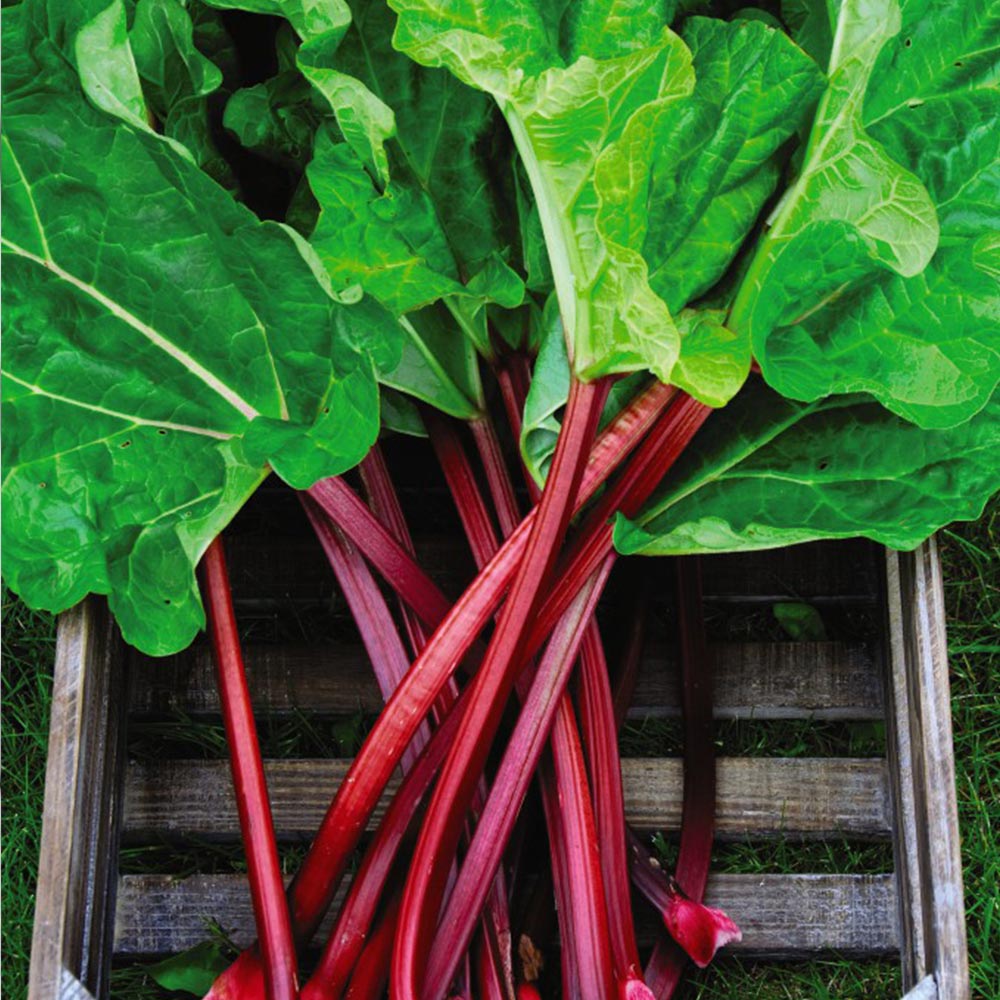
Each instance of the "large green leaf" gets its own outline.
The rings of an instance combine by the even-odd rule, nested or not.
[[[314,107],[313,88],[298,70],[286,70],[260,83],[237,90],[226,104],[223,121],[226,128],[235,135],[243,146],[277,163],[303,169],[312,157],[314,137],[324,115]]]
[[[559,49],[560,24],[550,5],[528,1],[488,6],[468,0],[441,6],[424,0],[392,0],[399,15],[394,44],[422,65],[448,67],[458,78],[493,95],[508,122],[531,183],[548,250],[572,365],[583,378],[647,368],[667,380],[677,358],[679,337],[664,302],[650,289],[646,265],[640,252],[643,227],[645,180],[650,168],[648,134],[662,109],[690,92],[694,79],[687,48],[661,22],[650,25],[652,4],[598,4],[593,7],[615,14],[604,33],[593,30],[583,19],[573,23],[569,48]],[[625,210],[602,224],[597,215],[602,198],[613,200]],[[644,114],[624,138],[622,132],[636,113]]]
[[[469,89],[448,72],[420,67],[392,47],[392,35],[396,19],[383,0],[351,0],[352,25],[333,62],[342,73],[357,78],[393,111],[395,122],[394,144],[412,177],[429,194],[465,281],[480,272],[491,256],[503,253],[515,235],[506,231],[492,191],[490,172],[500,172],[502,159],[487,143],[498,118],[493,103],[481,92]]]
[[[729,325],[752,331],[754,350],[769,382],[785,395],[808,401],[831,393],[865,391],[902,416],[932,429],[956,425],[985,405],[1000,378],[1000,347],[995,333],[1000,317],[991,234],[1000,226],[1000,96],[997,89],[997,5],[908,0],[900,17],[894,3],[884,7],[881,44],[867,48],[864,70],[848,94],[845,71],[866,49],[848,45],[862,26],[876,23],[871,11],[865,19],[853,3],[842,5],[830,90],[818,115],[803,173],[787,198],[743,283]],[[841,89],[853,123],[839,131],[864,141],[846,146],[829,127]],[[892,199],[865,209],[858,224],[859,191],[867,196],[892,184]],[[939,220],[940,239],[932,242],[924,211],[932,202]],[[823,160],[839,150],[839,184],[818,182],[833,176]],[[866,231],[874,223],[883,235]]]
[[[681,36],[692,51],[696,84],[690,100],[673,104],[660,115],[651,138],[654,167],[648,182],[646,232],[642,248],[650,269],[650,284],[674,312],[713,286],[727,269],[778,183],[783,165],[783,148],[807,121],[822,88],[823,77],[817,66],[781,33],[758,21],[725,22],[698,17],[687,20]],[[601,212],[619,212],[619,205],[605,202]]]
[[[25,10],[5,11],[3,178],[4,226],[4,573],[11,586],[33,605],[61,611],[89,592],[107,593],[127,639],[151,653],[166,653],[184,647],[204,621],[192,570],[207,545],[271,468],[297,488],[350,467],[361,458],[378,432],[378,408],[370,346],[386,367],[398,356],[398,326],[370,300],[349,307],[335,300],[317,279],[322,272],[304,244],[281,226],[261,223],[165,140],[107,117],[87,104],[73,69],[51,43],[29,30]]]
[[[358,284],[398,315],[429,305],[444,296],[463,293],[457,266],[428,195],[417,185],[391,182],[380,190],[348,144],[339,141],[325,128],[316,137],[314,156],[306,174],[322,212],[310,240],[338,288]]]
[[[235,176],[215,143],[210,122],[209,96],[223,90],[224,70],[200,49],[199,42],[230,69],[235,59],[235,51],[216,12],[181,0],[137,0],[128,39],[140,79],[146,104],[162,124],[163,133],[184,145],[203,169],[226,187],[236,188]]]
[[[401,362],[391,372],[381,377],[382,384],[399,390],[461,420],[473,420],[482,415],[484,403],[476,353],[472,342],[459,334],[448,311],[439,303],[401,318],[400,322],[405,335]]]
[[[967,422],[949,430],[926,431],[890,413],[866,396],[837,396],[805,405],[781,398],[757,380],[726,408],[714,414],[633,524],[621,517],[615,528],[615,543],[620,552],[671,555],[774,547],[817,539],[862,535],[896,548],[912,548],[941,526],[955,519],[974,519],[1000,484],[1000,397]]]

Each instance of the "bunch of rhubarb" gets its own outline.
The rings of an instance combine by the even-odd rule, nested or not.
[[[676,871],[664,872],[625,820],[617,739],[641,654],[642,600],[624,653],[609,657],[595,616],[613,565],[623,557],[697,555],[860,535],[908,549],[954,518],[975,518],[1000,484],[1000,96],[996,87],[1000,13],[965,0],[627,0],[83,0],[69,5],[28,0],[4,9],[3,575],[28,604],[60,612],[90,593],[105,595],[127,641],[155,656],[180,651],[207,625],[215,651],[259,940],[214,982],[212,999],[669,998],[691,959],[700,966],[741,933],[725,913],[703,906],[714,820],[711,665],[703,627],[697,557],[676,562],[686,750],[684,821]],[[287,892],[281,877],[220,533],[269,474],[295,489],[356,623],[385,701]],[[380,436],[429,438],[478,572],[455,600],[420,566]],[[652,904],[663,916],[662,938],[647,957],[637,946],[633,913]],[[362,837],[391,777],[403,776],[372,838]],[[349,870],[353,873],[327,938],[315,936]]]

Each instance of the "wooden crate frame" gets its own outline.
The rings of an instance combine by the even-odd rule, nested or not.
[[[719,762],[719,825],[723,833],[751,833],[776,822],[766,811],[806,783],[820,792],[820,801],[834,801],[816,783],[847,786],[856,792],[837,816],[838,828],[848,835],[866,836],[891,827],[896,863],[893,876],[716,876],[709,885],[709,901],[728,906],[744,926],[747,941],[765,941],[754,953],[783,958],[797,957],[826,931],[803,925],[789,904],[800,893],[831,908],[851,906],[852,920],[837,941],[838,951],[849,954],[899,952],[904,986],[915,1000],[968,1000],[969,990],[941,575],[933,539],[912,553],[885,553],[886,651],[885,714],[888,724],[888,777],[868,762],[844,760],[821,770],[797,760],[754,761],[754,784],[767,772],[762,792],[753,803],[738,758]],[[150,709],[154,689],[127,690],[126,655],[101,601],[89,600],[61,617],[57,648],[29,1000],[104,998],[114,949],[140,955],[150,948],[134,915],[158,908],[177,932],[172,940],[156,939],[156,949],[184,947],[204,932],[193,924],[209,898],[224,897],[223,910],[234,924],[253,926],[245,885],[239,877],[117,877],[117,851],[122,835],[141,836],[145,822],[162,831],[167,816],[192,816],[183,797],[211,788],[218,808],[194,812],[207,822],[206,835],[219,832],[211,824],[236,824],[217,800],[227,776],[225,763],[164,764],[186,772],[164,786],[165,771],[125,782],[124,729],[129,706]],[[630,816],[647,825],[675,825],[679,815],[679,762],[659,763],[657,777],[643,761],[625,761]],[[279,824],[304,832],[314,829],[326,792],[345,767],[342,761],[322,763],[322,794],[310,797],[294,784],[294,767],[275,763],[270,782]],[[292,649],[270,662],[249,663],[270,703],[293,702],[302,667]],[[339,686],[368,683],[362,662],[338,663]],[[204,657],[186,664],[188,691],[211,691],[197,676],[211,673]],[[721,673],[749,677],[738,650],[722,651]],[[641,704],[662,704],[673,695],[648,684],[637,693]],[[794,664],[774,664],[756,676],[795,678]],[[175,788],[180,798],[144,797],[138,789]],[[808,811],[802,810],[797,835],[810,836]],[[731,703],[716,714],[738,714],[748,706]],[[166,691],[173,683],[167,666],[163,674]],[[752,697],[753,683],[743,683],[744,697]],[[212,711],[211,694],[201,710]],[[835,701],[836,677],[828,685]],[[822,704],[810,714],[823,717]]]

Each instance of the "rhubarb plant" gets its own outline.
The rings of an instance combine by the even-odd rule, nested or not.
[[[128,642],[153,655],[182,650],[205,624],[194,568],[204,560],[227,718],[231,718],[235,782],[250,794],[244,824],[261,941],[217,980],[210,997],[295,996],[298,950],[318,928],[396,766],[408,773],[343,905],[307,996],[380,996],[417,997],[530,995],[541,987],[514,977],[515,893],[527,891],[516,835],[532,777],[540,782],[559,917],[564,994],[588,998],[670,996],[684,963],[660,945],[643,986],[629,910],[621,801],[608,662],[592,615],[615,555],[689,555],[857,536],[908,549],[953,518],[975,518],[1000,481],[1000,286],[999,9],[994,0],[798,0],[730,13],[731,3],[510,0],[87,0],[70,6],[27,0],[4,11],[4,578],[30,605],[61,611],[90,593],[105,594]],[[387,703],[333,799],[283,906],[262,776],[217,536],[271,472],[298,491],[358,624]],[[422,569],[377,439],[380,433],[430,436],[480,571],[453,600]],[[711,784],[687,808],[677,883],[650,873],[638,847],[632,876],[666,915],[666,927],[699,965],[739,929],[697,903],[711,846]],[[498,426],[506,423],[520,452],[533,509],[520,512]],[[690,592],[681,637],[690,670],[702,654]],[[687,697],[692,733],[711,719],[710,696]],[[581,718],[566,691],[581,648]],[[405,640],[373,573],[397,593]],[[360,463],[367,502],[343,476]],[[474,444],[482,475],[474,473],[462,441]],[[610,846],[595,857],[593,830]]]

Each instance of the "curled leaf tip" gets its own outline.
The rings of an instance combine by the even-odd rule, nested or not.
[[[719,948],[729,943],[742,940],[742,932],[735,922],[721,910],[705,906],[687,897],[676,881],[672,879],[670,898],[663,912],[664,923],[669,933],[699,967],[704,968],[711,962]]]

